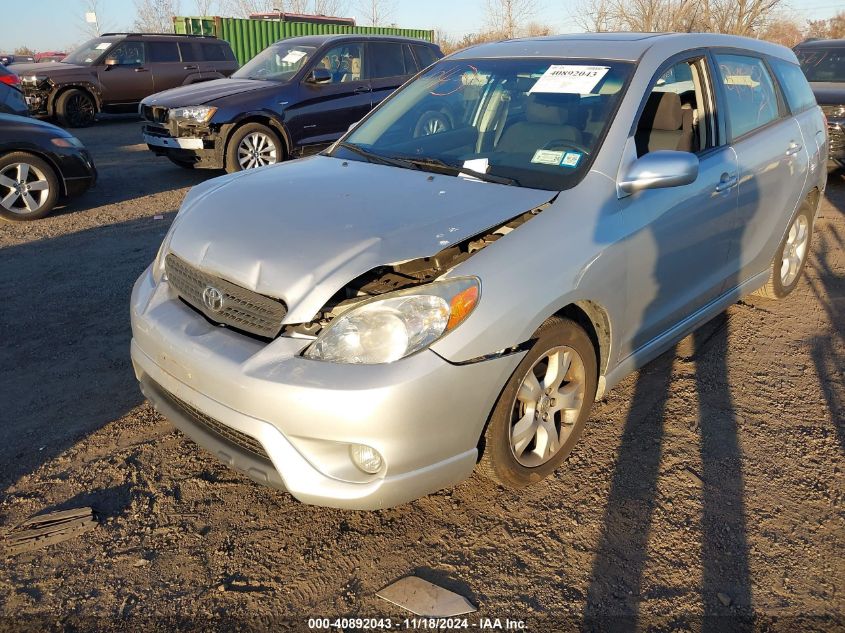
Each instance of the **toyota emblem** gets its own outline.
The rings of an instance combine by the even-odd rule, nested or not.
[[[202,293],[203,304],[210,310],[216,313],[222,310],[224,302],[224,298],[222,292],[213,286],[207,286]]]

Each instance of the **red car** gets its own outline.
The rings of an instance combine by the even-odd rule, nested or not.
[[[40,52],[35,54],[34,57],[35,62],[57,62],[62,60],[68,55],[66,52],[48,51],[46,52]]]

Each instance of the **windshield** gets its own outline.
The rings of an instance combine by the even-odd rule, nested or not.
[[[289,81],[307,61],[316,47],[297,45],[292,45],[280,42],[265,49],[231,76],[235,78],[266,80],[284,82]]]
[[[572,187],[583,177],[622,95],[623,88],[634,66],[616,61],[545,59],[485,59],[481,60],[447,60],[438,63],[394,95],[332,151],[332,155],[355,160],[379,162],[398,158],[392,164],[456,175],[474,176],[480,179],[533,188],[560,190]]]
[[[845,48],[812,48],[810,49],[799,49],[795,51],[808,82],[845,82]]]
[[[87,42],[75,50],[61,61],[67,63],[81,65],[89,65],[93,63],[106,51],[114,45],[116,41],[111,39],[95,38]]]

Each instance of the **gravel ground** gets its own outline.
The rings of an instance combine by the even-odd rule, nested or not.
[[[480,610],[469,619],[470,629],[484,617],[523,620],[530,630],[690,629],[845,630],[845,406],[845,176],[832,176],[814,233],[814,251],[799,289],[786,301],[743,300],[695,335],[623,382],[596,407],[581,442],[557,475],[519,493],[502,490],[480,477],[402,507],[367,514],[303,506],[288,495],[258,486],[201,452],[143,402],[129,363],[128,299],[132,283],[151,259],[188,187],[217,174],[185,171],[145,151],[136,121],[116,119],[79,132],[101,170],[99,187],[45,220],[28,224],[0,224],[0,533],[34,513],[83,505],[95,505],[103,522],[91,532],[38,551],[5,557],[0,575],[0,629],[155,629],[306,628],[308,616],[392,617],[395,629],[408,614],[374,596],[377,590],[403,575],[416,574],[465,594]]]

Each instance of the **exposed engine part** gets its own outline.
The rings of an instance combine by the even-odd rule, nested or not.
[[[361,302],[378,295],[424,284],[429,283],[464,261],[477,252],[511,232],[549,207],[555,200],[557,195],[548,202],[543,204],[485,232],[449,246],[432,256],[420,258],[397,264],[377,267],[351,281],[332,297],[313,321],[309,323],[293,324],[284,326],[281,336],[314,336],[333,319],[345,311]]]

